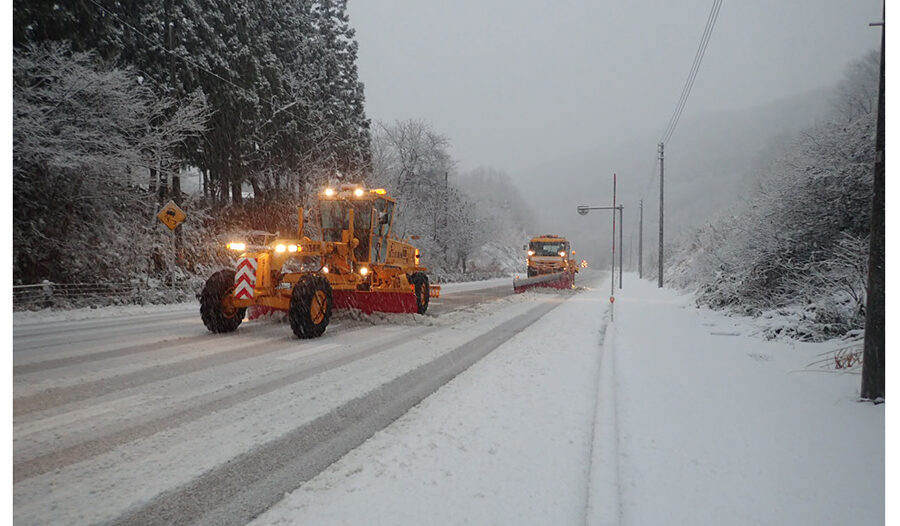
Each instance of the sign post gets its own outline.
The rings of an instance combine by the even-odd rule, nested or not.
[[[162,209],[158,212],[157,217],[172,233],[171,239],[172,241],[173,254],[177,263],[178,257],[175,235],[175,229],[186,220],[186,214],[172,199],[169,202],[164,205]],[[172,286],[174,287],[175,281],[174,266],[170,277]]]

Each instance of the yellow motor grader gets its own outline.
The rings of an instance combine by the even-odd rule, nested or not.
[[[208,279],[201,294],[201,316],[206,328],[215,333],[232,332],[240,325],[249,307],[259,307],[287,311],[292,330],[299,338],[314,338],[323,334],[335,309],[357,309],[368,314],[375,311],[395,313],[425,313],[431,297],[439,297],[440,287],[429,283],[425,267],[421,266],[419,250],[404,240],[397,239],[392,232],[396,201],[387,195],[385,189],[367,189],[359,185],[343,185],[339,189],[326,188],[319,194],[316,218],[321,236],[318,241],[303,236],[304,214],[302,207],[298,209],[298,230],[296,238],[283,238],[276,234],[262,234],[263,244],[255,245],[242,241],[230,242],[228,248],[241,253],[235,269],[218,271]]]

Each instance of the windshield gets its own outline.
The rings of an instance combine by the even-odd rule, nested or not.
[[[566,243],[567,242],[562,241],[558,242],[531,242],[528,249],[534,251],[534,256],[559,256],[559,252],[567,250]]]
[[[372,213],[373,205],[371,201],[365,201],[351,202],[334,200],[320,202],[320,207],[323,241],[343,242],[342,231],[349,230],[348,211],[351,206],[354,211],[354,237],[360,241],[354,252],[358,261],[368,261],[370,257]]]
[[[341,232],[349,228],[348,219],[345,207],[341,201],[322,201],[320,204],[321,222],[323,234],[323,240],[328,241],[337,242],[341,242]]]

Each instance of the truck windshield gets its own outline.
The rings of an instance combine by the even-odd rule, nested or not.
[[[565,242],[531,242],[528,249],[534,251],[534,256],[559,256],[559,252],[566,250]]]

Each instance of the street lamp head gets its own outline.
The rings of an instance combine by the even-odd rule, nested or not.
[[[579,206],[578,205],[577,210],[580,215],[587,215],[589,211],[589,207],[585,206]]]

